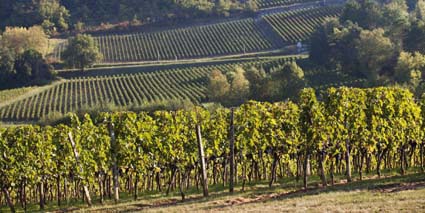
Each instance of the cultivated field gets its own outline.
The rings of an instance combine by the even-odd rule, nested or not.
[[[331,18],[335,18],[339,16],[342,10],[342,7],[324,7],[322,8],[316,8],[302,9],[293,11],[286,13],[279,13],[266,16],[265,15],[265,19],[282,38],[285,42],[290,43],[295,43],[299,41],[304,41],[308,39],[315,29],[318,26],[322,23],[327,19]]]
[[[112,72],[121,74],[90,76],[85,76],[72,75],[65,80],[35,94],[0,108],[0,120],[5,121],[16,121],[37,120],[50,114],[56,112],[62,113],[75,112],[83,108],[88,108],[108,104],[115,106],[126,107],[138,107],[156,102],[178,100],[186,100],[196,103],[200,103],[208,101],[206,86],[208,74],[213,70],[229,71],[237,66],[246,67],[252,66],[263,67],[268,67],[276,65],[281,65],[298,58],[293,56],[287,57],[274,57],[244,61],[228,62],[224,62],[214,65],[194,65],[186,68],[164,69],[153,69],[149,67],[115,68]],[[332,86],[335,87],[344,85],[349,86],[362,86],[365,80],[354,78],[342,73],[336,72],[331,70],[317,71],[312,70],[305,73],[309,85],[317,89],[322,90]],[[96,70],[97,73],[102,73],[102,70]],[[148,72],[144,71],[149,68]]]
[[[306,41],[317,26],[324,22],[326,18],[337,17],[341,11],[341,6],[329,6],[327,7],[312,7],[286,12],[270,14],[253,19],[251,18],[202,26],[198,26],[146,33],[137,33],[97,36],[95,38],[100,50],[104,57],[102,63],[117,63],[174,60],[205,58],[217,56],[221,56],[252,53],[271,50],[281,49],[286,45],[293,44],[299,41]],[[56,61],[61,59],[61,53],[66,47],[66,42],[61,42],[52,54]]]
[[[276,7],[281,6],[287,6],[289,5],[302,3],[311,2],[315,0],[255,0],[255,1],[260,9]]]

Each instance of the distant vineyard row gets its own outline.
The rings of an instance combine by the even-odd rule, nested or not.
[[[342,7],[321,7],[319,8],[307,9],[303,9],[286,13],[281,13],[265,16],[266,21],[270,24],[277,33],[282,37],[285,42],[292,43],[307,40],[316,28],[326,20],[326,19],[338,17],[342,11]]]
[[[255,0],[256,3],[260,9],[267,8],[282,6],[286,6],[299,3],[303,3],[315,1],[313,0]]]
[[[119,62],[140,61],[173,60],[233,54],[248,52],[254,52],[273,48],[271,44],[257,27],[253,19],[244,19],[244,20],[228,22],[210,25],[186,28],[150,33],[140,33],[121,35],[109,35],[96,37],[96,41],[104,58],[104,62],[109,63]],[[57,50],[63,50],[64,44]],[[60,56],[58,51],[57,56]]]
[[[269,67],[283,64],[298,59],[294,57],[285,57],[281,58],[275,58],[263,59],[241,62],[229,62],[217,65],[197,66],[186,68],[161,70],[154,72],[141,72],[133,74],[125,74],[109,76],[103,76],[79,78],[73,78],[32,96],[0,108],[0,120],[7,121],[20,121],[37,120],[54,112],[66,113],[71,112],[75,112],[85,107],[89,107],[98,106],[102,104],[112,104],[115,106],[142,106],[146,104],[164,101],[181,100],[188,100],[195,103],[203,102],[207,100],[206,93],[206,83],[208,74],[213,70],[229,71],[236,66],[256,66]],[[361,87],[365,80],[355,78],[348,75],[330,70],[324,71],[308,71],[305,73],[308,86],[314,87],[320,91],[330,87],[347,86]]]
[[[290,12],[280,13],[268,15],[256,20],[252,19],[247,19],[216,24],[177,29],[150,33],[138,33],[119,35],[108,35],[96,37],[96,41],[104,57],[103,63],[112,63],[146,61],[174,60],[200,58],[215,56],[249,53],[281,48],[279,39],[279,35],[285,43],[295,43],[299,41],[307,40],[315,28],[319,25],[324,22],[326,18],[335,17],[339,15],[341,11],[341,7],[320,7],[314,8],[302,9]],[[54,53],[54,58],[60,60],[62,52],[66,46],[66,41],[57,47]],[[275,34],[279,34],[274,36],[269,34]]]
[[[140,106],[146,104],[163,101],[178,100],[188,100],[195,103],[205,101],[206,97],[206,83],[208,75],[212,70],[216,70],[227,71],[232,69],[236,66],[272,66],[285,63],[295,60],[295,57],[282,57],[284,58],[266,59],[261,59],[243,62],[233,62],[216,65],[202,66],[198,66],[186,68],[161,70],[153,72],[141,72],[134,74],[125,74],[110,76],[103,76],[80,78],[74,78],[65,81],[35,95],[13,103],[4,107],[0,108],[0,120],[13,121],[17,121],[36,120],[49,114],[55,112],[65,113],[70,112],[75,112],[84,107],[89,107],[98,106],[102,104],[112,104],[115,106]]]

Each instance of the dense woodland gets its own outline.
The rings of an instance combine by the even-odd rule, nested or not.
[[[80,30],[83,24],[92,25],[98,25],[102,23],[113,23],[131,21],[137,24],[171,20],[193,18],[227,16],[233,11],[251,11],[256,10],[256,5],[254,1],[250,0],[245,1],[229,0],[146,0],[32,0],[28,1],[18,0],[5,0],[0,2],[0,10],[1,28],[8,26],[18,26],[29,27],[35,25],[41,25],[46,29],[52,32],[63,32],[69,30]]]
[[[409,7],[406,1],[396,0],[383,3],[369,0],[348,1],[340,18],[329,20],[316,30],[311,39],[310,59],[317,64],[327,69],[335,68],[355,76],[361,76],[368,79],[368,86],[401,84],[409,88],[419,97],[424,91],[425,61],[425,2],[421,0],[414,5]]]

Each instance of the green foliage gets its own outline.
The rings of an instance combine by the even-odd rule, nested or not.
[[[254,66],[252,66],[246,69],[245,75],[246,79],[250,82],[249,89],[250,98],[256,99],[259,100],[263,100],[266,95],[265,92],[267,88],[266,87],[265,89],[268,78],[266,72],[263,68],[258,68]]]
[[[70,14],[68,10],[63,6],[61,5],[59,0],[41,0],[40,2],[39,9],[39,13],[43,20],[43,21],[42,25],[46,33],[51,34],[55,33],[57,31],[62,32],[67,31],[69,27],[68,23],[69,23]]]
[[[310,154],[317,150],[318,146],[320,146],[322,140],[326,140],[321,134],[324,123],[324,112],[323,107],[316,97],[314,89],[309,88],[303,89],[300,93],[300,114],[299,118],[300,126],[301,137],[303,138],[303,142],[301,143],[302,151]]]
[[[218,101],[222,100],[226,97],[230,90],[230,85],[227,79],[227,78],[221,71],[217,70],[213,70],[210,75],[209,78],[208,86],[209,96],[212,101]]]
[[[129,186],[133,180],[146,178],[145,183],[154,184],[154,177],[165,177],[156,180],[159,188],[165,184],[172,184],[173,173],[191,182],[197,179],[198,158],[197,141],[195,131],[198,123],[201,127],[208,168],[208,175],[215,180],[219,172],[226,167],[229,150],[228,130],[230,126],[230,111],[226,109],[218,109],[212,112],[199,108],[189,110],[146,112],[137,114],[132,112],[102,113],[94,117],[87,115],[80,119],[75,115],[70,115],[70,124],[51,127],[25,126],[0,129],[0,186],[15,198],[23,183],[27,189],[34,190],[42,184],[63,186],[59,180],[66,179],[88,185],[92,193],[102,190],[100,183],[113,173],[109,170],[113,160],[116,156],[123,191],[134,192]],[[424,164],[408,153],[420,154],[419,147],[423,142],[423,101],[416,103],[411,92],[405,89],[395,88],[352,89],[343,87],[329,89],[325,95],[325,102],[317,101],[314,89],[305,89],[301,92],[298,104],[292,102],[264,103],[251,101],[234,110],[235,144],[236,164],[240,169],[236,170],[236,175],[241,178],[260,176],[272,181],[274,173],[270,176],[266,176],[266,172],[275,170],[277,164],[292,165],[296,163],[299,170],[299,159],[310,159],[312,165],[322,164],[322,168],[313,171],[334,172],[334,165],[341,166],[341,154],[347,151],[352,154],[353,164],[358,165],[353,159],[368,163],[368,169],[376,169],[379,173],[383,156],[387,156],[392,168],[405,164],[405,159],[409,162],[408,166],[420,166]],[[79,162],[75,160],[73,150],[69,141],[69,132],[73,136],[76,150],[79,154]],[[70,184],[63,187],[69,189],[78,189],[78,185]],[[111,147],[111,135],[115,135],[116,145]],[[290,167],[285,166],[288,177],[292,175]],[[143,190],[152,191],[152,184],[146,188],[143,183]]]
[[[84,71],[84,68],[91,66],[95,63],[101,60],[103,56],[100,52],[93,38],[89,35],[84,35],[80,34],[68,40],[68,45],[67,49],[63,52],[63,56],[66,64],[71,67],[77,67]]]
[[[0,78],[1,80],[0,81],[4,81],[6,79],[11,79],[14,74],[15,74],[14,65],[14,57],[12,53],[8,49],[4,48],[0,48]]]
[[[404,83],[408,83],[413,89],[414,90],[418,85],[423,75],[422,73],[425,71],[425,56],[417,52],[413,54],[406,52],[401,52],[399,57],[398,60],[397,65],[395,68],[395,79],[399,82]]]
[[[271,91],[269,82],[272,80],[269,74],[271,70],[277,71],[283,69],[286,64],[295,61],[305,64],[302,58],[291,56],[284,56],[249,60],[225,61],[215,65],[199,65],[182,68],[160,68],[152,73],[152,67],[138,67],[90,70],[81,77],[79,72],[62,72],[57,75],[66,79],[42,90],[35,91],[24,98],[14,101],[10,101],[0,108],[0,116],[3,121],[36,121],[53,112],[59,112],[65,115],[69,112],[73,112],[79,115],[89,114],[96,115],[100,112],[131,111],[144,111],[190,109],[195,105],[201,104],[210,101],[209,92],[207,88],[207,80],[210,73],[215,70],[226,72],[232,71],[236,65],[248,70],[253,69],[264,70],[264,79],[260,82],[248,79],[248,71],[245,72],[245,76],[250,82],[250,92],[252,84],[258,86],[260,92],[250,93],[249,99],[264,101],[270,100],[267,91]],[[330,87],[341,86],[362,87],[365,80],[349,76],[344,73],[334,70],[326,70],[305,70],[304,75],[304,80],[300,82],[304,85],[314,87],[318,93]],[[295,86],[298,79],[289,75],[282,75],[285,79],[289,78],[294,83],[289,86]],[[280,96],[278,90],[274,100],[284,100],[288,98]],[[291,93],[291,100],[297,100],[297,96],[291,91],[283,91]],[[103,73],[102,77],[96,76]],[[276,79],[276,84],[280,83]]]
[[[413,16],[413,20],[414,19],[417,21],[425,21],[425,1],[423,0],[418,0],[416,3],[412,16]]]
[[[358,69],[372,82],[376,82],[378,80],[380,73],[385,72],[383,69],[388,62],[393,58],[395,51],[394,45],[391,40],[384,35],[384,29],[375,29],[371,31],[365,30],[361,31],[358,40],[355,41],[356,48],[358,56],[359,65]]]
[[[2,34],[0,38],[0,44],[4,50],[10,51],[10,52],[14,58],[28,50],[35,50],[40,53],[45,54],[48,47],[48,37],[40,26],[33,26],[29,28],[21,27],[7,27],[5,31]]]
[[[413,83],[407,85],[412,92],[421,90],[422,78],[419,72],[411,72],[407,65],[403,65],[399,58],[399,67],[396,63],[396,58],[400,52],[407,51],[412,53],[417,51],[423,53],[425,41],[424,36],[424,24],[420,17],[422,5],[421,1],[417,2],[416,9],[409,9],[407,2],[398,0],[388,1],[360,0],[362,1],[349,1],[345,7],[342,16],[337,20],[329,20],[316,30],[311,39],[311,44],[310,57],[316,64],[324,66],[328,68],[335,68],[350,75],[368,77],[368,85],[387,85],[395,82],[400,83],[404,83],[413,79]]]
[[[249,84],[250,82],[246,79],[245,75],[245,71],[242,67],[236,66],[232,70],[228,71],[225,75],[218,70],[215,70],[209,75],[208,90],[210,94],[211,100],[215,101],[220,102],[228,106],[237,105],[241,104],[245,101],[248,95],[249,91]]]
[[[304,72],[294,61],[285,65],[270,68],[270,73],[268,81],[264,84],[268,85],[265,87],[266,91],[266,101],[276,101],[288,99],[296,100],[297,95],[301,89],[303,89],[306,85],[304,77]],[[254,98],[258,94],[252,94]]]
[[[370,0],[350,0],[345,7],[341,16],[341,22],[343,23],[347,21],[351,21],[358,24],[360,27],[371,30],[380,26],[383,18],[383,14],[381,5],[378,1]]]
[[[407,35],[404,41],[406,49],[407,50],[411,52],[413,52],[417,51],[423,54],[425,54],[425,27],[425,22],[421,20],[420,20],[413,23],[411,28],[408,30]]]
[[[309,58],[315,63],[321,65],[327,65],[327,64],[332,56],[332,51],[331,44],[334,38],[333,37],[334,31],[340,26],[339,20],[334,18],[335,19],[330,19],[325,22],[321,25],[320,24],[312,34],[310,38],[310,42],[311,44]]]
[[[52,67],[44,60],[43,55],[47,47],[48,39],[46,35],[38,25],[30,28],[24,28],[20,27],[14,28],[6,28],[6,30],[0,37],[0,77],[1,87],[4,88],[16,87],[16,85],[20,85],[39,84],[44,83],[52,79]]]
[[[34,50],[27,50],[21,55],[16,59],[14,66],[16,70],[16,77],[19,81],[23,82],[30,81],[36,81],[47,80],[52,79],[52,72],[53,68],[45,61],[40,53]]]

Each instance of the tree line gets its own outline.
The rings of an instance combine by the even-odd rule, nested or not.
[[[50,59],[48,56],[52,45],[48,44],[53,41],[51,41],[40,26],[34,26],[29,28],[21,27],[8,27],[3,34],[0,34],[0,88],[10,88],[20,86],[50,83],[55,77],[53,63],[59,63]],[[95,63],[101,60],[103,56],[99,51],[99,49],[92,36],[84,34],[79,34],[69,38],[67,47],[62,54],[65,66],[71,68],[77,68],[83,71],[87,67],[91,67]]]
[[[33,27],[27,28],[22,27],[8,28],[0,36],[0,88],[16,87],[17,85],[40,84],[53,79],[53,68],[45,58],[49,45],[49,41],[46,34],[40,26],[34,26]]]
[[[297,100],[297,96],[302,89],[307,85],[302,68],[298,66],[296,62],[290,62],[284,64],[261,67],[255,66],[244,68],[238,66],[230,70],[223,72],[219,70],[214,70],[210,73],[207,84],[208,97],[210,101],[219,103],[225,106],[237,106],[249,100],[265,101],[274,102],[288,99]]]
[[[7,26],[11,26],[30,27],[36,25],[40,25],[49,34],[63,33],[72,30],[81,31],[84,27],[84,23],[91,25],[99,25],[103,23],[130,22],[135,24],[148,23],[160,21],[180,20],[207,17],[227,16],[234,12],[253,11],[258,9],[256,2],[252,0],[243,1],[225,0],[146,0],[65,0],[42,0],[26,1],[4,0],[0,2],[0,28],[4,29]]]
[[[308,178],[312,175],[319,176],[323,187],[334,183],[336,174],[345,176],[348,182],[353,181],[354,172],[362,180],[364,173],[375,171],[380,177],[382,168],[391,169],[398,168],[403,175],[410,166],[424,169],[424,140],[425,99],[415,101],[413,94],[405,89],[394,87],[383,87],[368,89],[346,88],[328,88],[322,101],[318,100],[313,89],[302,89],[297,103],[292,102],[264,103],[251,101],[236,108],[229,109],[221,108],[210,112],[199,107],[190,110],[146,112],[138,113],[126,112],[85,115],[83,119],[71,114],[67,123],[52,127],[28,126],[1,128],[0,133],[0,182],[2,198],[0,203],[9,205],[12,212],[18,203],[25,209],[28,203],[38,202],[42,210],[48,201],[57,201],[59,206],[71,199],[81,199],[90,205],[94,202],[103,203],[105,199],[114,199],[117,203],[122,192],[132,194],[136,200],[141,192],[155,192],[167,194],[177,189],[184,201],[187,188],[204,186],[204,196],[208,185],[220,184],[231,187],[236,183],[242,184],[242,191],[247,183],[267,180],[271,186],[282,177],[290,177],[303,180],[304,188],[308,187]]]
[[[425,55],[425,1],[421,0],[413,1],[396,0],[386,1],[364,0],[350,0],[346,5],[341,16],[337,19],[329,19],[313,33],[311,40],[310,59],[318,65],[330,69],[336,69],[351,75],[367,78],[370,86],[399,84],[407,87],[419,97],[424,92]]]

